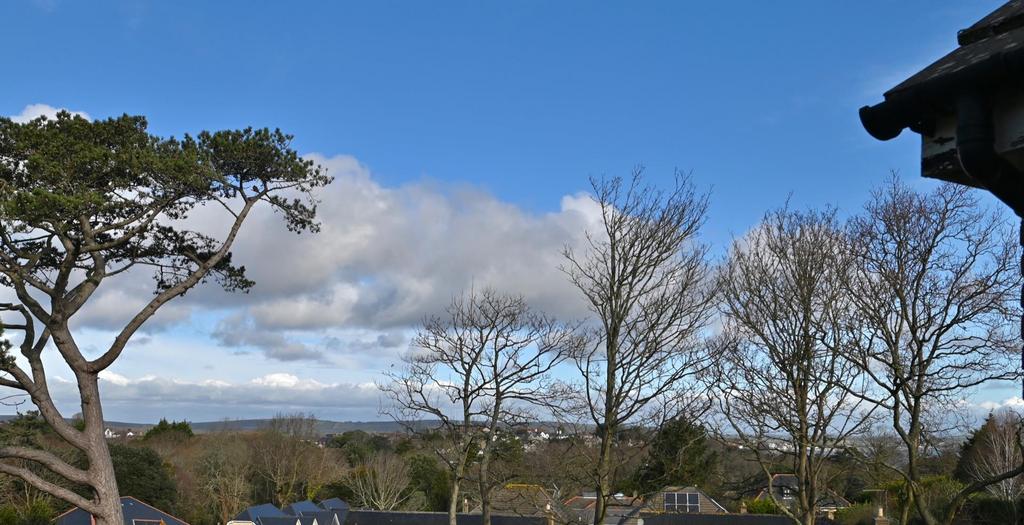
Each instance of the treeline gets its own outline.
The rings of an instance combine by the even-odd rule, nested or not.
[[[442,434],[370,434],[355,430],[327,439],[305,433],[313,424],[312,417],[280,415],[267,430],[247,432],[221,432],[193,435],[187,423],[160,423],[140,439],[114,441],[110,445],[120,492],[159,507],[196,525],[223,524],[249,505],[269,502],[280,506],[299,500],[340,497],[359,507],[384,510],[443,511],[449,509],[450,481],[447,469],[434,452],[445,445]],[[667,486],[696,485],[735,513],[742,504],[751,512],[782,513],[775,503],[753,499],[765,485],[763,474],[750,453],[736,446],[735,441],[717,441],[702,425],[680,418],[667,421],[658,429],[635,428],[620,434],[613,488],[629,496],[648,496]],[[503,480],[540,484],[561,500],[591,489],[585,458],[596,452],[596,435],[532,437],[528,433],[504,433],[495,464]],[[955,492],[994,469],[1000,470],[1021,460],[1014,450],[1018,423],[1004,413],[992,415],[963,442],[945,441],[923,457],[924,489],[932,505],[941,508]],[[881,463],[900,457],[899,442],[885,435],[866,436],[860,446],[870,454],[839,453],[828,458],[827,486],[855,504],[838,515],[838,524],[869,524],[879,501],[877,490],[883,490],[894,505],[906,504],[902,478]],[[47,525],[68,505],[9,476],[0,483],[0,525]],[[973,498],[962,513],[978,523],[1015,523],[1024,481],[1020,476],[1005,480]],[[74,454],[34,414],[28,413],[0,427],[0,439],[33,444]],[[459,505],[475,511],[481,502],[478,489],[471,483]],[[479,476],[479,460],[472,460],[468,469],[471,480]],[[780,453],[776,471],[783,472],[788,464]]]

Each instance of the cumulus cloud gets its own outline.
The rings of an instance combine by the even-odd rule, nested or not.
[[[1013,396],[1000,401],[985,401],[977,404],[978,407],[987,411],[997,411],[1003,409],[1021,410],[1024,409],[1024,399],[1018,396]]]
[[[195,422],[205,418],[214,420],[226,417],[269,417],[279,412],[301,412],[313,413],[325,418],[376,418],[380,402],[378,388],[372,383],[335,382],[298,376],[288,372],[271,373],[242,382],[232,382],[214,378],[198,381],[187,381],[151,375],[133,378],[106,371],[101,374],[101,389],[107,413],[123,419],[140,422],[150,422],[163,417],[187,418]],[[76,411],[77,393],[72,382],[53,378],[51,389],[59,404],[69,413]]]
[[[441,312],[453,296],[471,287],[492,287],[502,291],[523,294],[534,307],[560,317],[575,318],[586,314],[583,301],[559,269],[564,247],[582,243],[584,231],[600,219],[596,204],[586,195],[563,196],[558,212],[532,213],[472,187],[452,187],[426,182],[387,188],[374,181],[368,168],[350,156],[309,156],[336,178],[319,195],[320,233],[297,235],[286,230],[280,216],[264,206],[251,213],[233,249],[233,261],[244,266],[256,285],[248,294],[228,294],[210,282],[163,308],[177,308],[157,321],[167,324],[179,323],[202,311],[233,311],[239,314],[231,320],[264,331],[316,331],[359,328],[389,332],[419,324],[425,317]],[[126,274],[104,284],[76,320],[82,326],[109,329],[122,325],[152,294],[151,276],[143,272]],[[212,206],[196,210],[188,226],[220,238],[225,220],[222,209]],[[315,358],[314,351],[294,346],[282,351],[284,341],[254,341],[250,343],[272,358]],[[242,346],[242,341],[227,342],[227,325],[218,340],[229,346]]]
[[[31,104],[26,106],[19,114],[10,116],[11,120],[17,123],[25,123],[40,117],[45,117],[52,120],[61,111],[67,111],[73,115],[80,116],[88,120],[92,119],[86,112],[73,111],[62,108],[58,108],[45,104]]]
[[[251,318],[236,314],[223,319],[219,323],[211,335],[224,347],[251,347],[259,350],[268,358],[281,361],[291,361],[310,360],[327,362],[323,352],[300,342],[287,339],[281,332],[265,330],[255,326]]]
[[[154,288],[152,280],[139,272],[115,279],[103,284],[73,319],[73,326],[93,328],[103,330],[119,330],[151,300]],[[141,330],[145,333],[156,333],[188,320],[193,312],[192,305],[182,301],[172,301],[160,308],[153,317],[144,324]]]
[[[533,214],[473,188],[447,188],[424,182],[386,189],[372,179],[368,169],[349,156],[330,157],[310,156],[337,178],[321,195],[320,217],[323,227],[319,234],[297,236],[286,231],[277,216],[265,209],[252,218],[246,235],[238,241],[234,259],[245,265],[257,285],[248,298],[248,311],[260,326],[278,329],[321,329],[327,327],[356,327],[386,329],[411,326],[444,308],[453,296],[470,287],[490,287],[524,295],[536,307],[558,316],[576,317],[584,314],[583,303],[559,269],[563,247],[581,242],[585,230],[597,217],[596,205],[586,195],[563,197],[559,212]]]

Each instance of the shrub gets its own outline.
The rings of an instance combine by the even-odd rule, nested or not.
[[[753,514],[782,514],[781,510],[774,502],[769,499],[763,499],[761,500],[752,500],[746,502],[747,512]]]

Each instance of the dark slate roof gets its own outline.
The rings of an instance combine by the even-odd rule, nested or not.
[[[963,46],[996,35],[1001,34],[1024,26],[1024,2],[1017,0],[1008,2],[966,29],[960,31],[958,35],[958,43]]]
[[[383,511],[351,510],[343,525],[448,525],[448,513],[432,512],[395,512]],[[547,525],[547,519],[543,517],[492,515],[491,521],[493,525]],[[482,515],[457,514],[457,525],[482,525]]]
[[[772,483],[773,487],[786,487],[794,489],[799,488],[799,481],[797,476],[793,474],[775,474],[772,478]]]
[[[257,519],[265,517],[284,517],[289,516],[273,505],[268,503],[249,507],[244,510],[235,517],[234,520],[247,521],[257,521]]]
[[[338,522],[339,524],[343,524],[348,510],[342,510],[330,511],[324,510],[320,510],[313,512],[303,512],[302,516],[316,517],[318,525],[332,525],[334,522],[334,518],[337,514]]]
[[[293,503],[280,509],[285,513],[291,515],[300,515],[324,510],[312,501],[306,500]]]
[[[125,525],[140,525],[140,522],[158,522],[162,521],[167,525],[188,525],[186,522],[130,496],[121,497],[121,503]],[[92,521],[91,514],[77,507],[75,507],[55,518],[55,525],[91,525]]]
[[[257,517],[254,521],[259,525],[296,525],[298,518],[294,516],[285,516],[275,517],[263,516],[261,517]]]
[[[643,514],[642,517],[644,525],[788,525],[793,522],[786,516],[774,515],[744,514],[676,514]]]
[[[338,498],[330,498],[320,502],[319,506],[324,509],[331,510],[348,510],[350,507],[347,502]]]
[[[901,92],[909,90],[919,85],[933,81],[982,62],[999,54],[1024,48],[1024,0],[1013,0],[1005,4],[968,28],[961,31],[958,36],[959,47],[885,93],[887,99]]]

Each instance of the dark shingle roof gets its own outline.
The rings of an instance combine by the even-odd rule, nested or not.
[[[258,525],[297,525],[298,518],[294,516],[271,517],[263,516],[255,519],[255,523]]]
[[[121,504],[125,525],[131,525],[137,522],[158,522],[162,521],[167,525],[188,525],[188,523],[178,518],[149,505],[133,497],[126,496],[121,498]],[[92,521],[90,513],[75,507],[54,519],[55,525],[91,525]]]
[[[793,522],[786,516],[774,515],[740,514],[645,514],[642,517],[644,525],[788,525]]]
[[[281,509],[284,513],[292,515],[300,515],[324,510],[312,501],[306,500],[304,501],[295,502]]]
[[[349,512],[348,516],[343,525],[449,525],[447,513],[435,512],[401,512],[354,510]],[[543,517],[521,516],[492,515],[492,525],[547,525],[547,519]],[[482,525],[482,515],[457,514],[457,525]]]
[[[267,503],[250,507],[244,510],[235,517],[235,520],[256,522],[259,518],[266,518],[285,517],[289,516],[272,504]]]
[[[338,498],[330,498],[320,502],[319,506],[324,509],[331,510],[348,510],[350,507],[347,502]]]
[[[1003,53],[1024,48],[1024,0],[1014,0],[1005,4],[968,28],[961,31],[958,36],[959,47],[894,87],[885,94],[887,99],[920,85],[934,81],[986,61]]]
[[[339,525],[344,523],[345,517],[348,511],[346,510],[339,510],[333,511],[319,510],[315,512],[303,512],[301,516],[308,516],[317,518],[318,525],[333,525],[335,516],[337,516],[338,523]]]

